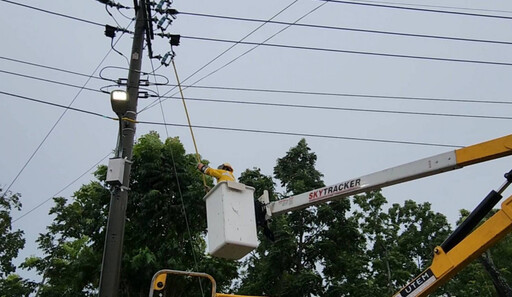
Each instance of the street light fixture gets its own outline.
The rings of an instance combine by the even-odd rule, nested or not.
[[[121,118],[128,110],[129,106],[129,99],[128,94],[126,91],[122,90],[115,90],[110,93],[110,95],[111,103],[113,111]]]
[[[113,111],[118,115],[119,124],[119,128],[118,139],[116,148],[115,153],[115,157],[109,160],[106,182],[114,186],[121,186],[124,181],[125,169],[127,160],[122,157],[123,128],[123,118],[128,110],[129,106],[128,93],[122,90],[115,90],[110,93],[110,98]]]

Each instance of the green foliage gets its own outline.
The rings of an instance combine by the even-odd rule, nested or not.
[[[324,276],[324,281],[326,285],[324,296],[369,296],[368,291],[369,287],[367,283],[369,258],[366,254],[366,241],[359,229],[357,220],[350,213],[351,204],[349,199],[341,199],[343,200],[331,202],[327,205],[323,205],[319,206],[318,215],[318,221],[322,226],[317,247],[321,256],[322,272]]]
[[[0,188],[0,277],[5,277],[9,274],[15,271],[15,267],[12,262],[13,259],[17,257],[19,250],[23,248],[26,240],[23,237],[23,231],[19,230],[12,230],[12,226],[11,209],[21,210],[21,204],[19,200],[19,194],[5,193]]]
[[[141,137],[134,146],[130,191],[128,201],[124,241],[120,290],[122,296],[147,296],[152,276],[157,271],[165,268],[170,269],[196,271],[207,271],[214,276],[220,289],[225,288],[236,275],[237,262],[213,259],[205,254],[205,246],[204,237],[206,229],[205,203],[202,199],[204,193],[201,175],[195,168],[196,163],[194,155],[186,154],[185,150],[178,138],[170,138],[162,142],[157,133],[153,132]],[[76,192],[72,201],[62,198],[54,198],[55,204],[50,213],[56,216],[47,233],[40,236],[38,242],[45,255],[44,257],[27,259],[25,267],[37,270],[44,277],[44,284],[40,290],[40,296],[97,296],[110,194],[105,182],[106,166],[100,166],[94,175],[98,180],[83,186]],[[167,296],[181,296],[185,291],[191,294],[200,291],[197,281],[187,279],[178,281],[169,278],[167,287],[172,287]]]
[[[314,189],[319,188],[324,186],[324,182],[320,179],[324,176],[315,168],[317,157],[315,153],[310,153],[311,149],[308,147],[305,139],[301,139],[297,145],[289,150],[287,154],[284,157],[277,160],[277,164],[274,168],[274,176],[279,180],[281,184],[286,190],[286,194],[299,194]]]
[[[24,279],[13,273],[17,270],[12,260],[17,257],[20,250],[24,247],[25,241],[23,237],[24,232],[20,230],[13,230],[11,212],[13,210],[21,210],[20,195],[9,192],[5,192],[0,189],[0,297],[14,297],[27,296],[34,291],[34,284]]]
[[[11,274],[5,278],[0,279],[0,297],[27,297],[33,292],[35,288],[35,284],[29,281],[23,279],[19,276],[15,274]]]
[[[316,209],[312,208],[307,210],[299,211],[277,217],[270,225],[276,239],[273,243],[260,236],[261,243],[256,252],[249,257],[245,264],[245,272],[239,290],[242,294],[263,294],[273,296],[300,296],[321,295],[323,291],[322,279],[316,268],[318,261],[318,253],[315,245],[318,234],[318,225],[314,223]],[[271,200],[278,199],[288,194],[296,194],[317,188],[324,185],[321,180],[322,174],[315,169],[316,155],[312,153],[303,138],[296,147],[291,148],[283,158],[277,160],[277,164],[274,169],[274,175],[286,190],[285,195],[271,195]],[[274,184],[270,177],[263,176],[259,169],[245,171],[239,181],[251,185],[263,186],[272,193],[275,193]]]
[[[263,191],[266,190],[269,192],[269,198],[275,201],[275,184],[271,176],[266,176],[261,173],[261,169],[256,167],[251,170],[247,169],[240,175],[239,182],[244,184],[255,188],[254,196],[257,198],[263,195]]]
[[[371,292],[376,296],[392,295],[400,288],[429,265],[434,247],[440,244],[449,233],[450,229],[445,216],[432,211],[429,203],[419,204],[411,200],[405,201],[403,205],[393,204],[386,212],[383,208],[387,201],[378,190],[362,195],[358,195],[354,197],[355,204],[361,209],[355,211],[354,216],[359,223],[360,229],[366,240],[367,251],[365,253],[368,258],[368,268],[366,274],[369,280],[367,292]]]
[[[214,258],[205,254],[206,213],[201,173],[197,171],[195,156],[187,153],[177,137],[162,142],[157,134],[153,132],[141,137],[135,144],[125,233],[121,282],[121,296],[146,296],[152,275],[158,270],[165,268],[205,272],[214,275],[219,291],[233,290],[239,294],[284,297],[324,296],[335,297],[391,296],[406,283],[430,265],[433,249],[445,239],[451,231],[444,215],[432,211],[429,203],[420,204],[410,200],[389,206],[386,199],[379,190],[274,217],[269,226],[275,236],[274,243],[259,233],[260,245],[241,263]],[[45,256],[26,259],[23,267],[37,270],[43,276],[43,284],[39,290],[39,297],[96,296],[97,292],[110,194],[105,182],[106,167],[101,165],[95,173],[96,180],[81,187],[70,201],[60,197],[54,198],[55,204],[50,213],[56,216],[47,233],[39,236],[38,243]],[[278,159],[272,176],[264,175],[259,168],[248,169],[242,172],[239,181],[255,188],[255,198],[260,196],[268,189],[271,201],[323,187],[322,175],[315,167],[317,158],[303,138],[282,157]],[[480,261],[475,261],[443,287],[435,292],[433,296],[497,296],[494,285]],[[508,283],[512,282],[512,239],[509,235],[486,255]],[[168,277],[164,296],[198,296],[208,294],[208,285],[186,277]],[[0,279],[0,292],[11,292],[0,296],[23,296],[33,291],[33,285],[10,274],[6,279]],[[11,243],[12,250],[0,251],[0,264],[4,276],[15,269],[9,259],[22,241],[16,240]],[[0,212],[0,218],[10,225],[9,209],[18,205],[17,195],[13,195],[10,202],[0,205],[6,211]],[[283,189],[282,193],[276,192],[274,178]],[[467,216],[468,212],[461,212],[461,218]],[[208,184],[212,186],[212,178],[207,178]]]
[[[261,244],[257,249],[244,263],[242,278],[237,290],[242,294],[258,294],[270,296],[391,296],[403,285],[428,265],[434,248],[448,235],[450,229],[445,217],[441,214],[433,212],[429,203],[419,204],[410,200],[401,205],[395,204],[387,209],[387,200],[379,190],[354,197],[354,209],[348,198],[274,217],[270,225],[277,239],[273,243],[260,235]],[[282,194],[276,193],[273,200],[323,187],[322,174],[315,169],[316,155],[311,152],[304,139],[294,147],[282,158],[278,159],[274,171],[274,176],[285,190]],[[262,175],[259,169],[245,171],[239,181],[247,184],[268,189],[274,192],[274,184],[271,177]]]

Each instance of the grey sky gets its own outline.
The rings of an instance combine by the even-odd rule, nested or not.
[[[318,156],[317,168],[323,173],[326,184],[332,184],[432,155],[456,149],[450,147],[370,141],[364,139],[464,146],[510,134],[510,119],[498,119],[339,110],[345,108],[496,117],[510,117],[512,66],[392,57],[341,52],[350,51],[463,60],[512,63],[511,45],[388,35],[296,26],[292,26],[266,42],[275,45],[330,49],[335,51],[260,46],[199,82],[201,86],[297,91],[323,93],[502,101],[502,104],[334,96],[189,88],[184,91],[187,98],[194,98],[333,107],[329,109],[321,109],[187,101],[193,125],[321,135],[361,139],[355,140],[306,137],[311,148]],[[82,86],[86,83],[87,77],[32,66],[6,59],[15,59],[90,75],[98,67],[116,66],[103,70],[102,75],[114,79],[127,76],[127,59],[110,50],[110,39],[103,35],[104,27],[57,16],[1,1],[0,91],[63,105],[95,112],[107,116],[113,116],[107,94],[84,90],[77,96],[79,89],[14,75],[21,74]],[[10,190],[22,194],[23,211],[12,215],[15,219],[47,200],[85,172],[114,149],[118,124],[112,120],[68,110]],[[404,10],[307,0],[299,0],[273,20],[292,23],[324,4],[299,22],[305,24],[512,42],[511,20]],[[407,199],[432,203],[434,210],[444,213],[454,224],[460,208],[472,209],[491,190],[502,184],[504,173],[511,169],[510,157],[385,189],[384,194],[391,203],[401,203]],[[3,140],[0,149],[0,185],[6,189],[65,110],[0,93],[0,131]],[[265,174],[271,175],[276,160],[299,141],[301,136],[205,129],[195,129],[199,152],[215,164],[227,161],[234,165],[237,177],[245,168],[260,167]],[[182,35],[181,46],[175,47],[177,68],[182,81],[230,47],[231,43],[196,40],[197,37],[238,41],[258,27],[261,23],[202,17],[180,14],[166,32]],[[182,12],[268,20],[294,1],[176,1],[172,7]],[[98,1],[17,1],[20,3],[102,24],[117,25]],[[48,211],[53,204],[49,201],[15,222],[14,227],[25,231],[27,243],[21,257],[39,253],[34,241],[51,221]],[[512,16],[512,4],[505,1],[472,2],[468,1],[416,1],[420,5],[448,6],[480,10],[457,10],[468,13]],[[239,44],[183,84],[193,83],[245,53],[254,46]],[[180,100],[166,100],[162,105],[166,123],[187,124]],[[283,29],[285,25],[267,24],[244,41],[259,43]],[[189,153],[194,150],[188,129],[169,126],[169,136],[179,136]],[[162,111],[158,105],[139,114],[140,121],[163,122]],[[126,56],[130,55],[131,35],[123,35],[115,48]],[[161,126],[139,124],[137,128],[137,136],[156,129],[164,139],[167,131]],[[67,197],[93,177],[87,174],[59,195]],[[170,49],[166,40],[157,37],[153,42],[155,54],[164,54]],[[157,72],[176,84],[172,67],[160,67]],[[92,78],[85,87],[97,90],[110,83]],[[127,26],[131,21],[110,8],[120,26]],[[151,89],[162,94],[170,90],[167,85]],[[148,58],[143,61],[143,70],[153,71]],[[151,99],[140,99],[139,110],[151,103]],[[122,10],[125,15],[133,17],[133,10]],[[123,5],[132,6],[134,2],[122,0]]]

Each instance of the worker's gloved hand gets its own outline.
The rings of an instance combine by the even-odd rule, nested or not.
[[[208,166],[201,163],[198,163],[197,168],[198,170],[204,173],[208,167]]]

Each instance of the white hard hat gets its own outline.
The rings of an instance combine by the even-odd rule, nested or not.
[[[226,162],[227,163],[224,163],[218,166],[218,169],[222,169],[226,168],[229,171],[233,172],[233,168],[230,164]]]

